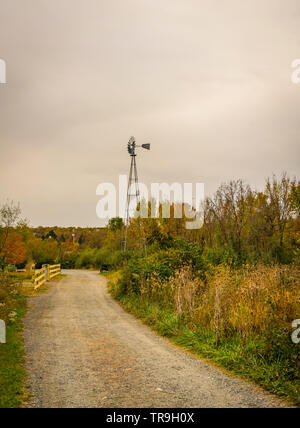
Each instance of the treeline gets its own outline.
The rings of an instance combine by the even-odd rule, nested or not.
[[[163,218],[161,205],[159,211],[159,218],[142,219],[149,256],[162,251],[172,251],[181,246],[192,244],[197,257],[201,256],[201,262],[212,265],[229,264],[236,266],[261,262],[266,264],[275,263],[300,263],[300,190],[299,181],[290,179],[285,173],[280,179],[274,177],[267,179],[264,191],[258,192],[240,180],[221,185],[213,196],[207,198],[202,206],[203,226],[198,230],[186,230],[186,220],[184,216],[179,220],[174,214],[179,206],[170,205],[171,218]],[[125,254],[120,251],[121,245],[123,223],[121,219],[111,219],[106,228],[78,228],[46,227],[30,228],[22,218],[19,206],[12,203],[5,203],[0,210],[0,267],[16,265],[20,269],[33,262],[39,267],[47,263],[61,263],[64,268],[115,268],[124,264],[133,255],[137,258],[138,228],[138,219],[132,219],[128,232],[128,250]]]
[[[299,182],[289,179],[285,173],[279,181],[276,177],[267,180],[264,192],[256,192],[240,180],[222,185],[212,198],[207,199],[205,205],[205,223],[202,233],[203,243],[208,249],[207,253],[213,262],[232,260],[236,263],[246,262],[251,263],[260,261],[268,263],[272,262],[289,263],[299,260],[300,228],[300,189]]]
[[[237,266],[261,262],[266,264],[275,263],[299,263],[300,259],[300,188],[298,180],[291,179],[284,173],[280,180],[275,177],[267,179],[264,191],[257,192],[241,180],[232,181],[219,187],[213,196],[207,198],[202,206],[203,226],[198,230],[186,230],[185,225],[187,220],[184,216],[180,219],[174,218],[174,213],[177,207],[171,204],[171,218],[147,219],[143,220],[147,242],[150,254],[157,250],[170,249],[178,246],[178,240],[195,244],[197,248],[197,253],[201,252],[203,262],[214,265],[225,263]],[[129,241],[137,242],[137,220],[133,220],[129,232]]]
[[[99,250],[104,247],[107,233],[106,228],[79,228],[45,227],[31,228],[28,224],[26,220],[22,219],[20,206],[10,201],[0,207],[0,262],[2,270],[14,270],[15,268],[22,269],[33,264],[38,268],[45,264],[51,264],[60,263],[67,268],[75,268],[77,260],[80,265],[80,255],[86,250],[92,252],[95,250]],[[96,265],[95,258],[91,264]]]

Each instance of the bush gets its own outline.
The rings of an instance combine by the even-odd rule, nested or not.
[[[29,247],[32,258],[36,264],[36,268],[41,268],[45,264],[55,264],[59,257],[59,252],[58,245],[56,241],[52,239],[38,240],[40,239],[34,239],[28,243],[28,247]]]
[[[132,252],[128,251],[125,252],[121,251],[117,251],[113,252],[110,250],[105,248],[99,249],[86,249],[81,252],[77,258],[75,264],[76,269],[85,268],[93,268],[107,271],[119,268],[123,266],[132,256]]]
[[[133,292],[139,294],[141,284],[149,279],[155,278],[160,281],[166,282],[174,275],[176,271],[186,266],[190,266],[197,276],[205,280],[205,272],[210,269],[209,265],[205,262],[202,256],[202,249],[198,244],[189,242],[182,240],[174,240],[173,247],[166,250],[160,250],[152,253],[146,258],[136,255],[132,256],[128,259],[121,278],[120,290],[123,290],[125,294]]]
[[[77,269],[84,268],[91,268],[95,266],[96,265],[96,261],[97,249],[84,249],[79,255],[76,261],[75,266]]]
[[[224,264],[229,264],[238,267],[246,260],[241,260],[237,253],[235,253],[233,249],[232,249],[225,246],[223,247],[208,247],[206,248],[204,253],[204,257],[207,263],[216,266]]]

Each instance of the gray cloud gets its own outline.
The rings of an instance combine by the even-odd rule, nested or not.
[[[152,151],[139,155],[140,179],[147,183],[154,181],[203,181],[209,194],[222,182],[234,178],[243,178],[255,186],[262,187],[266,176],[286,170],[292,175],[299,174],[300,86],[291,84],[291,62],[300,56],[300,5],[298,0],[184,0],[165,0],[158,2],[147,0],[21,0],[0,0],[0,56],[7,61],[7,85],[0,85],[0,162],[1,200],[9,197],[21,202],[24,214],[36,225],[99,225],[95,210],[97,199],[94,191],[100,182],[117,182],[119,173],[127,173],[129,160],[125,148],[129,135],[135,135],[138,140],[152,142]]]

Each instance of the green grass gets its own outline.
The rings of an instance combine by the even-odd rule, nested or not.
[[[298,406],[300,406],[300,377],[296,373],[297,369],[295,369],[288,358],[283,356],[269,358],[264,354],[265,344],[263,338],[255,336],[242,342],[240,338],[235,336],[226,339],[217,347],[214,333],[200,328],[196,330],[192,330],[179,320],[177,314],[163,307],[158,303],[154,302],[150,303],[145,302],[140,296],[133,295],[119,297],[118,300],[123,307],[150,327],[159,334],[168,338],[177,345],[183,347],[198,356],[203,357],[216,364],[217,366],[225,368],[242,377],[252,381],[262,386],[267,390],[281,397],[289,398]]]
[[[10,309],[16,312],[13,322],[8,323],[6,333],[6,344],[0,344],[0,408],[18,408],[22,406],[29,396],[29,392],[25,389],[26,373],[24,366],[24,359],[25,353],[22,335],[23,323],[23,318],[26,312],[26,303],[27,297],[37,296],[50,288],[47,282],[36,291],[34,291],[33,287],[23,288],[22,294],[15,298],[14,304]],[[61,274],[53,279],[54,282],[60,281],[68,275]]]
[[[0,408],[17,408],[21,406],[27,395],[25,388],[26,373],[24,367],[24,349],[23,340],[21,335],[22,331],[22,320],[26,310],[26,298],[23,296],[16,298],[14,309],[16,314],[14,321],[7,325],[6,338],[6,344],[0,344]]]

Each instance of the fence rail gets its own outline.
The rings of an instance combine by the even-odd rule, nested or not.
[[[48,270],[48,280],[50,280],[61,273],[61,265],[59,264],[57,265],[49,265]]]
[[[34,285],[35,290],[36,290],[41,286],[55,277],[61,273],[61,265],[59,264],[57,265],[44,265],[42,269],[35,270],[33,276],[32,281]]]

